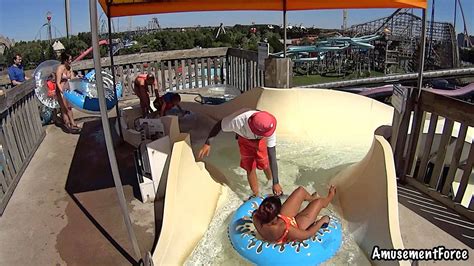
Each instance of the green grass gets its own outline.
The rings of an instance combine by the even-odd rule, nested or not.
[[[383,72],[372,71],[369,75],[364,75],[360,77],[357,77],[355,73],[350,74],[344,77],[328,77],[317,75],[308,75],[294,76],[293,79],[293,86],[296,86],[307,85],[325,83],[329,82],[342,81],[351,80],[359,78],[363,78],[374,77],[384,76]]]

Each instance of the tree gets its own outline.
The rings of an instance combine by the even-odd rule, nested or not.
[[[284,47],[284,46],[280,41],[280,39],[276,36],[278,35],[273,35],[269,40],[268,38],[268,42],[273,51],[273,53],[275,53],[283,51]]]
[[[460,50],[460,57],[462,61],[469,62],[473,64],[474,64],[474,48],[469,48],[471,49],[465,48],[461,49]]]

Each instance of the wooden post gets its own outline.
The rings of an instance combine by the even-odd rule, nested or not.
[[[463,173],[460,184],[459,185],[458,190],[454,199],[454,201],[459,203],[463,201],[462,200],[466,191],[467,186],[471,175],[474,162],[474,141],[471,141],[471,144],[469,153],[466,164],[463,169]]]
[[[199,65],[198,60],[196,57],[194,60],[194,71],[195,77],[194,79],[195,83],[194,88],[198,88],[199,86]]]
[[[188,86],[189,89],[193,88],[192,83],[192,79],[193,81],[192,77],[193,71],[192,61],[191,59],[187,59],[187,67],[188,65],[187,77],[186,75],[187,79],[186,78]]]
[[[205,68],[206,64],[205,58],[201,58],[201,87],[205,87],[206,86],[206,82],[204,81],[208,80],[206,78],[205,72],[206,66]],[[208,83],[207,85],[209,85]]]
[[[161,75],[161,88],[164,93],[166,90],[166,63],[165,61],[161,61],[160,67]]]
[[[168,73],[168,86],[169,86],[168,88],[171,92],[173,89],[173,76],[172,65],[171,60],[168,60],[168,64],[166,65],[168,65],[167,69]]]
[[[459,161],[461,156],[464,145],[468,127],[466,124],[462,124],[459,131],[455,146],[453,153],[452,158],[448,172],[442,190],[442,194],[446,195],[450,192],[452,183],[459,165]]]
[[[292,74],[290,70],[292,70],[293,66],[291,59],[287,58],[267,58],[265,61],[265,87],[282,88],[291,88],[292,84]],[[288,82],[289,86],[287,86],[287,80]]]
[[[437,115],[432,113],[431,115],[429,127],[424,146],[424,150],[421,159],[422,157],[416,178],[421,182],[424,182],[424,179],[430,155],[436,129],[438,117]]]

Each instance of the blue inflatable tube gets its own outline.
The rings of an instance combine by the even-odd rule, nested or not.
[[[64,91],[64,96],[67,100],[73,107],[83,111],[88,112],[95,113],[100,112],[99,101],[97,94],[96,84],[90,80],[90,75],[88,79],[73,79],[68,81],[68,89]],[[107,110],[111,110],[117,103],[122,94],[122,84],[116,84],[117,98],[115,96],[113,91],[109,88],[107,80],[104,80],[104,85],[107,109]]]
[[[257,209],[263,200],[262,198],[252,198],[241,205],[237,210],[232,218],[228,228],[228,234],[233,248],[243,257],[255,264],[260,265],[317,265],[329,259],[335,255],[341,246],[342,240],[342,227],[340,222],[336,217],[331,217],[328,227],[318,231],[315,236],[301,242],[294,241],[284,244],[277,244],[264,241],[257,237],[257,233],[252,221],[252,212]]]

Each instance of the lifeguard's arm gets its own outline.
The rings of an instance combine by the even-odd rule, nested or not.
[[[219,120],[214,126],[210,132],[206,140],[205,144],[210,145],[211,142],[213,141],[214,137],[218,135],[218,134],[222,129],[222,120]]]
[[[278,171],[278,167],[276,157],[276,147],[271,147],[266,149],[269,157],[270,168],[272,173],[273,183],[274,185],[279,183]]]

